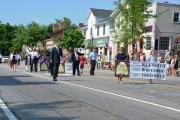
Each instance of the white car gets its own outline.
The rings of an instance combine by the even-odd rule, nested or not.
[[[8,61],[9,57],[10,56],[2,56],[2,60],[1,61],[2,63],[6,63]]]

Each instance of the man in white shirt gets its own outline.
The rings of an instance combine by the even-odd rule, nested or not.
[[[92,50],[94,51],[89,54],[90,62],[91,67],[90,68],[90,75],[94,75],[95,68],[96,64],[96,61],[98,57],[97,50],[95,49]]]
[[[38,66],[38,53],[35,48],[33,50],[32,52],[30,52],[30,54],[32,58],[32,63],[31,63],[31,70],[29,70],[32,72],[34,70],[35,72],[37,72],[37,66]],[[35,68],[33,69],[33,68]]]

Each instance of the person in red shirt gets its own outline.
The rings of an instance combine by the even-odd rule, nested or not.
[[[82,74],[84,67],[84,63],[85,59],[82,54],[80,57],[80,73]]]

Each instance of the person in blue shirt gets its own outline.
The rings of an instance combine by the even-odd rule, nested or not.
[[[95,68],[96,64],[96,61],[98,57],[98,54],[96,49],[92,49],[94,50],[89,54],[90,64],[90,75],[94,75]]]
[[[150,57],[148,58],[148,62],[153,63],[157,63],[157,57],[155,49],[154,51],[153,49],[150,53]]]

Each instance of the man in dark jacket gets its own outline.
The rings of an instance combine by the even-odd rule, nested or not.
[[[58,42],[53,49],[52,47],[52,49],[50,59],[51,64],[52,62],[53,72],[53,81],[57,81],[58,72],[61,58],[63,55],[62,50],[59,45]]]
[[[79,66],[80,62],[80,57],[82,54],[78,52],[78,49],[76,48],[75,47],[74,52],[73,54],[72,52],[71,59],[73,63],[73,75],[74,77],[77,69],[77,75],[80,76]]]

